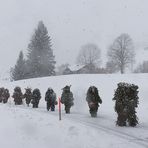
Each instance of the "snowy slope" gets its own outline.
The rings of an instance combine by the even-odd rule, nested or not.
[[[0,130],[0,137],[2,141],[2,145],[7,148],[11,146],[16,148],[27,147],[37,147],[50,147],[55,148],[59,147],[66,148],[71,148],[75,147],[82,148],[90,147],[101,148],[121,148],[125,147],[129,148],[136,147],[138,148],[143,147],[148,147],[148,117],[146,113],[148,112],[148,100],[147,96],[148,84],[148,74],[134,74],[120,75],[116,74],[112,75],[94,75],[75,75],[59,76],[26,80],[8,83],[0,84],[10,89],[11,95],[15,86],[21,86],[24,92],[24,88],[28,86],[32,87],[33,89],[37,87],[41,90],[42,96],[41,102],[38,109],[27,108],[25,105],[19,106],[14,106],[12,98],[7,105],[0,104],[1,123]],[[137,110],[140,124],[136,128],[126,127],[117,127],[115,124],[116,118],[116,114],[114,111],[114,102],[112,101],[113,95],[118,82],[124,82],[122,81],[136,84],[139,86],[139,90],[140,104]],[[58,96],[60,96],[62,92],[61,88],[68,84],[72,85],[71,89],[74,95],[75,101],[75,105],[72,109],[70,115],[65,115],[64,111],[63,109],[62,116],[62,121],[58,122],[58,111],[52,113],[46,111],[44,97],[45,92],[49,86],[54,89]],[[90,85],[94,85],[98,87],[100,95],[103,101],[103,103],[99,109],[97,118],[91,118],[88,111],[88,107],[85,98],[87,89]]]

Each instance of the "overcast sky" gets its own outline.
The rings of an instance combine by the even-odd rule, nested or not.
[[[15,64],[17,58],[20,50],[26,52],[27,46],[36,27],[39,21],[42,20],[47,28],[52,39],[53,48],[57,63],[67,63],[74,64],[77,55],[81,45],[85,44],[89,42],[96,43],[101,49],[104,56],[106,50],[113,40],[122,33],[128,33],[131,37],[136,45],[137,50],[139,56],[141,53],[141,57],[148,58],[142,51],[143,47],[148,47],[148,0],[0,0],[0,71],[7,69]]]

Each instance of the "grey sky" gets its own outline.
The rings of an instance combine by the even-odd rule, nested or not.
[[[74,63],[79,50],[81,46],[86,43],[91,42],[95,43],[101,48],[103,55],[108,47],[116,37],[122,33],[128,33],[133,39],[136,45],[138,51],[138,55],[142,55],[140,58],[146,57],[141,51],[143,47],[148,46],[148,1],[146,0],[0,0],[0,54],[0,71],[7,69],[15,64],[17,58],[20,50],[26,52],[27,46],[36,26],[37,28],[38,21],[42,20],[47,27],[52,40],[54,52],[58,64],[63,63],[69,62],[70,64]]]

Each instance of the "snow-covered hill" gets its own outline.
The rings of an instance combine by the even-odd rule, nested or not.
[[[110,75],[94,75],[72,75],[49,77],[25,80],[7,83],[1,83],[1,86],[8,87],[12,95],[15,86],[20,86],[24,92],[25,87],[38,88],[41,90],[42,98],[38,109],[32,109],[30,106],[29,108],[24,105],[20,106],[14,106],[12,97],[7,105],[0,104],[1,123],[0,130],[0,138],[1,138],[3,147],[13,147],[17,148],[26,147],[32,148],[33,147],[39,148],[37,147],[50,147],[55,148],[59,147],[66,148],[71,148],[75,147],[82,148],[89,148],[93,147],[98,148],[108,148],[108,147],[112,148],[119,147],[117,148],[130,147],[128,148],[137,147],[137,148],[144,147],[148,147],[148,117],[146,113],[148,112],[148,100],[147,96],[148,92],[148,74],[128,74],[122,75],[118,74]],[[115,88],[116,90],[118,82],[126,82],[133,83],[139,86],[139,92],[140,104],[137,110],[137,114],[139,118],[139,124],[136,128],[126,127],[117,127],[115,124],[116,118],[116,114],[114,111],[114,103],[112,100],[114,93]],[[56,108],[56,112],[52,113],[46,111],[46,105],[44,100],[44,96],[46,91],[48,87],[52,87],[60,98],[62,91],[61,89],[66,85],[71,85],[72,85],[71,89],[74,95],[75,105],[72,109],[70,115],[65,115],[63,106],[62,121],[58,122],[58,111]],[[98,87],[100,95],[103,101],[103,103],[100,107],[98,111],[98,118],[91,118],[88,111],[88,107],[85,99],[87,90],[90,85],[94,85]]]

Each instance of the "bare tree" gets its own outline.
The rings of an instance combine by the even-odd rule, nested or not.
[[[93,64],[99,64],[101,60],[100,61],[101,52],[97,45],[92,43],[90,43],[82,46],[78,56],[77,59],[77,63],[80,64],[86,65]]]
[[[135,53],[132,39],[130,37],[128,34],[121,34],[120,36],[116,38],[112,45],[110,47],[107,54],[108,56],[108,60],[111,61],[116,64],[116,65],[118,69],[123,74],[125,72],[125,68],[130,66],[130,65],[134,63],[135,55]]]
[[[108,61],[106,64],[106,68],[105,68],[107,73],[114,73],[118,71],[118,67],[117,64],[112,61]]]

